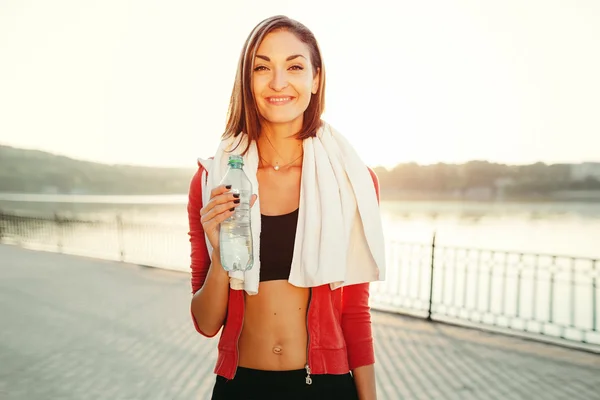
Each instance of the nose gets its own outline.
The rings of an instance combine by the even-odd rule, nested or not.
[[[275,70],[269,85],[270,88],[275,91],[280,91],[284,89],[288,86],[287,76],[284,72],[279,70]]]

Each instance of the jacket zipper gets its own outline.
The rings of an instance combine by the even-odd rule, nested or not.
[[[239,339],[240,339],[244,324],[245,316],[245,296],[243,292],[242,294],[243,298],[242,317],[242,322],[241,327],[238,334],[236,344],[237,356],[236,369],[234,373],[234,379],[237,372],[237,371],[239,364],[240,353],[239,348]]]
[[[306,379],[306,384],[311,386],[312,382],[310,366],[310,358],[309,354],[310,342],[309,317],[309,313],[311,300],[312,296],[312,288],[309,288],[309,296],[306,315],[307,342],[306,358],[306,362],[305,369],[307,374]]]

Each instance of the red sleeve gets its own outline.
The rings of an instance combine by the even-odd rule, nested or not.
[[[373,182],[378,202],[379,202],[380,198],[380,186],[378,178],[375,172],[370,168],[368,168],[369,171]]]
[[[191,278],[192,294],[196,293],[203,285],[210,265],[210,259],[206,245],[204,231],[201,222],[200,210],[203,206],[202,201],[202,191],[201,180],[204,169],[201,165],[192,179],[190,184],[188,204],[187,206],[189,225],[189,230],[188,234],[191,245]]]
[[[204,231],[201,222],[200,210],[203,206],[202,201],[202,190],[201,181],[204,168],[200,165],[198,170],[193,177],[190,184],[189,193],[189,198],[187,207],[189,224],[189,230],[188,234],[191,245],[191,280],[192,294],[196,293],[203,285],[207,275],[210,264],[210,259],[206,245]],[[208,336],[199,329],[195,318],[192,312],[192,319],[196,330],[204,336]]]
[[[342,288],[342,329],[346,343],[348,356],[349,366],[351,370],[362,366],[374,364],[375,360],[374,353],[374,344],[372,334],[371,319],[369,303],[369,283],[362,283],[360,284],[352,285]],[[374,171],[369,168],[375,189],[378,202],[379,200],[379,184],[378,179]]]

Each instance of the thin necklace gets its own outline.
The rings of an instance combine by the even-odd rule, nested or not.
[[[267,140],[271,146],[280,158],[284,159],[284,158],[277,150],[270,140],[267,134],[265,132],[265,136]],[[279,171],[280,167],[277,161],[274,166],[266,161],[262,156],[259,157],[267,164],[272,166],[275,171]],[[286,164],[281,167],[286,167],[290,165],[299,159],[304,154],[302,154],[295,159],[287,164]]]
[[[303,156],[303,154],[302,154],[289,163],[282,166],[281,166],[278,164],[274,165],[274,166],[266,161],[263,157],[259,155],[260,158],[263,162],[264,163],[272,167],[275,171],[279,171],[282,167],[284,168],[292,164]]]

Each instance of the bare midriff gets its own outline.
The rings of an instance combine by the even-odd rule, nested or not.
[[[303,369],[307,361],[307,309],[309,298],[309,289],[292,286],[287,280],[275,280],[260,283],[258,295],[245,295],[245,310],[243,327],[239,340],[239,366],[248,368],[277,371]]]

